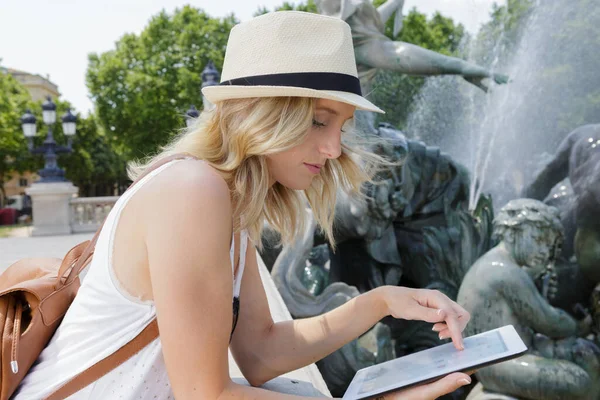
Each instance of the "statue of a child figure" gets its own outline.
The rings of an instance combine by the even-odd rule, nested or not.
[[[479,259],[466,274],[459,291],[458,302],[471,313],[471,320],[465,334],[471,335],[510,324],[514,326],[529,349],[528,353],[520,358],[484,368],[477,372],[477,377],[485,390],[528,399],[598,399],[600,395],[600,349],[591,341],[580,337],[589,334],[591,321],[588,317],[583,321],[577,321],[563,310],[552,307],[536,286],[536,280],[549,276],[563,239],[563,230],[557,209],[536,200],[518,199],[510,202],[500,210],[494,222],[494,232],[500,243]],[[477,398],[489,398],[484,395]]]

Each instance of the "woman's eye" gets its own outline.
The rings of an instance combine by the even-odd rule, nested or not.
[[[313,120],[313,125],[319,128],[327,126],[325,124],[314,119]]]
[[[324,123],[318,121],[314,119],[313,120],[313,126],[316,126],[318,130],[318,128],[326,127],[327,125]],[[345,131],[344,129],[340,129],[341,132],[344,133],[345,133]]]

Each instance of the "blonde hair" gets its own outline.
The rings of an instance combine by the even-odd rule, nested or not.
[[[217,103],[212,110],[203,112],[195,123],[162,149],[160,153],[141,163],[131,163],[129,170],[130,179],[134,179],[151,164],[164,157],[179,153],[186,153],[203,160],[217,170],[229,186],[233,205],[234,232],[246,228],[252,240],[260,248],[263,225],[265,220],[280,233],[283,244],[291,244],[299,231],[303,232],[306,226],[306,207],[308,202],[316,220],[333,247],[335,243],[333,235],[334,212],[338,188],[360,198],[362,184],[371,179],[377,165],[384,159],[360,147],[353,148],[348,143],[359,137],[348,131],[342,137],[342,153],[339,158],[328,160],[319,175],[315,176],[310,187],[303,191],[290,189],[277,182],[270,187],[270,177],[265,156],[287,150],[302,143],[312,125],[316,99],[299,97],[266,97],[228,100]]]

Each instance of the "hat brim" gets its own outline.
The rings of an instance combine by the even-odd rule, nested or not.
[[[353,93],[339,91],[319,90],[299,87],[281,86],[258,86],[226,85],[220,86],[216,85],[206,87],[202,89],[202,93],[210,102],[215,103],[229,99],[235,99],[259,97],[308,97],[335,100],[352,105],[362,110],[370,111],[384,114],[385,112],[363,97]]]

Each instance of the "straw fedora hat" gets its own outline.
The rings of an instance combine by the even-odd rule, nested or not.
[[[351,31],[349,25],[340,19],[312,13],[289,11],[280,11],[262,15],[237,25],[231,30],[226,50],[220,85],[204,87],[201,92],[212,104],[227,99],[286,96],[297,97],[311,97],[335,100],[353,105],[360,109],[382,113],[384,112],[362,96],[355,60]]]

